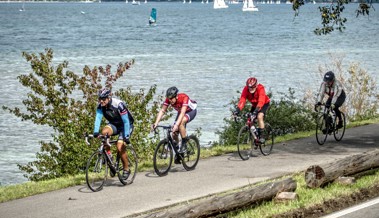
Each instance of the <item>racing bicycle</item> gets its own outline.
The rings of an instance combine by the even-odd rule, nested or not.
[[[188,171],[195,169],[195,168],[198,163],[200,155],[200,146],[198,138],[194,135],[188,136],[187,147],[186,151],[183,153],[179,153],[179,147],[178,145],[171,136],[172,132],[172,125],[158,125],[155,130],[155,134],[158,134],[157,128],[162,128],[165,136],[165,138],[158,143],[154,153],[153,160],[154,170],[158,176],[166,176],[171,167],[174,158],[173,155],[175,154],[185,169]]]
[[[345,114],[341,111],[342,123],[343,124],[342,128],[337,128],[337,123],[339,122],[339,118],[336,116],[335,111],[330,108],[332,107],[327,107],[323,104],[315,108],[318,113],[316,117],[316,139],[319,145],[323,145],[325,142],[328,136],[329,135],[333,134],[336,141],[341,141],[344,135],[346,126],[346,121]]]
[[[255,151],[258,147],[263,155],[266,156],[270,154],[273,148],[274,140],[274,131],[269,123],[265,122],[265,126],[263,134],[265,140],[262,144],[258,136],[257,125],[257,118],[250,111],[244,115],[247,119],[245,125],[241,127],[238,134],[237,143],[238,153],[242,160],[248,160],[252,153],[254,149]],[[235,117],[235,121],[237,122],[237,117]]]
[[[113,159],[106,151],[105,147],[110,146],[117,143],[117,140],[110,140],[110,137],[106,135],[100,135],[101,142],[98,148],[89,158],[87,162],[86,171],[86,181],[88,186],[92,191],[96,192],[101,190],[107,180],[108,172],[109,171],[110,176],[113,177],[117,174],[120,181],[123,185],[131,184],[134,180],[136,175],[138,163],[137,156],[135,151],[131,144],[126,144],[126,151],[129,167],[130,173],[129,177],[125,181],[122,177],[123,173],[123,167],[122,163],[121,158],[118,151],[115,162]],[[86,134],[85,137],[86,144],[90,146],[89,138],[94,138],[94,136]]]

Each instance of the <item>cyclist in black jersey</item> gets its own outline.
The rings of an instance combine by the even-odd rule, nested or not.
[[[94,137],[99,137],[99,131],[102,118],[105,117],[108,122],[106,126],[102,129],[101,134],[110,136],[115,135],[119,135],[117,143],[117,148],[122,160],[124,170],[123,173],[123,179],[126,180],[130,174],[127,157],[125,150],[125,143],[130,144],[130,137],[133,131],[133,124],[134,120],[133,117],[126,106],[125,102],[115,98],[111,98],[111,92],[108,88],[104,88],[99,91],[98,96],[99,103],[96,110],[96,117],[94,127]],[[106,147],[107,152],[111,155],[109,146],[107,149]]]

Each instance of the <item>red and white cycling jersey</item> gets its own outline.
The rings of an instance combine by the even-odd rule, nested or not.
[[[167,97],[166,99],[163,104],[163,105],[170,106],[170,105],[176,110],[179,112],[180,112],[182,107],[185,106],[187,106],[187,108],[186,112],[189,112],[195,109],[196,109],[197,105],[196,101],[190,99],[187,94],[182,93],[180,93],[177,95],[177,99],[175,103],[174,104],[170,104],[169,100]]]

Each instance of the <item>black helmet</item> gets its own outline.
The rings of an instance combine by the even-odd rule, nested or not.
[[[169,98],[173,98],[177,96],[179,90],[174,86],[172,88],[171,86],[168,90],[167,88],[166,95],[166,97]]]
[[[333,72],[331,71],[327,71],[329,72],[325,73],[323,81],[326,82],[333,82],[335,78],[335,76]]]
[[[99,90],[98,95],[99,98],[106,98],[110,96],[111,92],[108,88],[101,88],[103,89]]]

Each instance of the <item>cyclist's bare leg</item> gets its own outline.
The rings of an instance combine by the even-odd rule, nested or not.
[[[126,147],[123,140],[118,140],[117,142],[117,146],[118,152],[120,155],[123,165],[124,170],[128,171],[129,169],[128,160],[127,158]]]
[[[187,117],[184,117],[182,121],[179,125],[179,131],[182,139],[186,137],[186,128],[185,128],[187,121]]]
[[[102,130],[102,135],[106,135],[110,136],[113,135],[113,131],[111,127],[107,125],[108,126],[105,126]],[[110,147],[106,145],[105,148],[105,149],[109,155],[110,153]]]
[[[259,112],[257,116],[258,122],[258,127],[262,129],[266,128],[265,127],[264,120],[264,113],[260,112]]]

